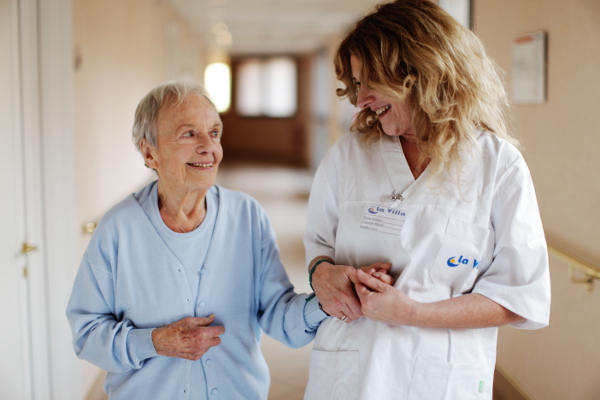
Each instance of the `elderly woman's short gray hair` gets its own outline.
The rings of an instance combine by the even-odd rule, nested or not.
[[[157,119],[159,111],[163,108],[168,106],[170,107],[179,105],[190,94],[202,96],[208,100],[214,106],[214,104],[206,90],[201,86],[197,84],[189,82],[171,81],[156,87],[149,92],[139,103],[135,113],[135,117],[132,132],[132,139],[138,150],[141,151],[140,145],[141,139],[146,139],[149,144],[156,147],[157,141]]]

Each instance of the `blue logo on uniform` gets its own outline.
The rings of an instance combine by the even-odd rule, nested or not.
[[[467,258],[463,258],[462,254],[458,259],[455,257],[451,257],[447,260],[447,264],[448,266],[453,268],[458,266],[461,264],[465,265],[469,264],[470,260]],[[474,259],[472,268],[477,269],[480,262],[480,261]]]
[[[373,206],[375,207],[370,207],[367,209],[369,213],[373,214],[377,214],[381,212],[385,212],[385,209],[378,206]]]

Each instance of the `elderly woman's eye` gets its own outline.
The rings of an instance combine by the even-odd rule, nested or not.
[[[211,132],[211,135],[216,138],[217,137],[219,136],[220,132],[221,131],[215,130]]]
[[[183,136],[186,137],[192,137],[194,136],[194,132],[192,131],[188,131],[184,133]]]

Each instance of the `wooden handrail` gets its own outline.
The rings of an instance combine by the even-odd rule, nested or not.
[[[573,283],[584,284],[588,293],[593,292],[594,282],[595,279],[600,279],[600,269],[596,268],[581,261],[550,245],[548,245],[548,253],[563,262],[569,266],[569,275],[570,279]],[[579,278],[575,277],[575,270],[576,270],[583,274],[584,278]]]

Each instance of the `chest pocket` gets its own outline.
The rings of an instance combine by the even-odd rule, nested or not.
[[[490,264],[493,250],[493,244],[494,232],[460,220],[450,219],[448,223],[441,247],[430,270],[430,275],[434,284],[451,287],[454,293],[463,293],[471,290],[477,277],[482,269]]]

